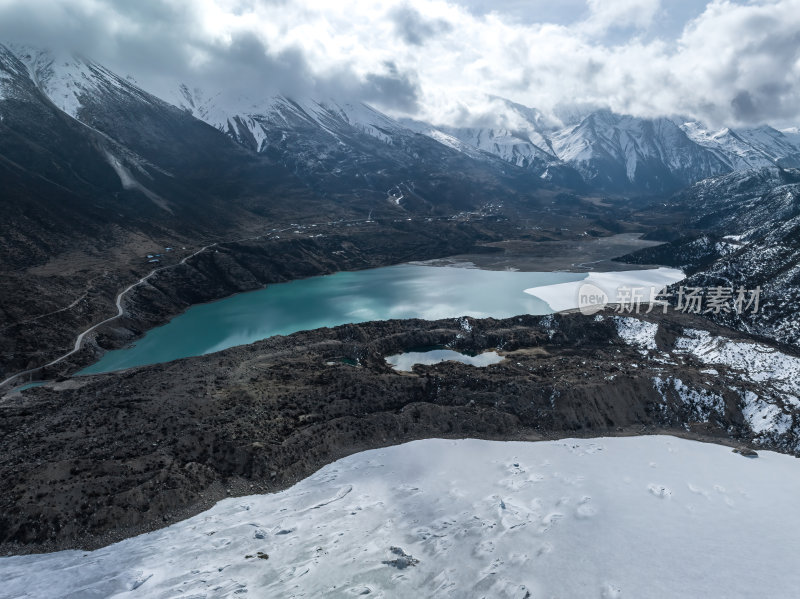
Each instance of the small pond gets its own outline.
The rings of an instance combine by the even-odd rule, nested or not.
[[[386,357],[386,361],[397,371],[411,371],[415,365],[432,365],[447,361],[454,361],[477,367],[484,367],[501,362],[505,358],[494,351],[485,352],[475,355],[470,355],[447,349],[435,349],[426,351],[410,351]]]

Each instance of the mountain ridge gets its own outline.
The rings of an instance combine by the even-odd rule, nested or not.
[[[521,169],[529,170],[542,179],[574,187],[621,193],[639,192],[648,194],[673,192],[705,178],[735,171],[771,166],[793,167],[800,165],[800,135],[792,131],[782,132],[767,126],[750,129],[712,131],[697,122],[662,117],[649,119],[617,114],[605,109],[590,112],[571,125],[560,127],[537,110],[499,97],[492,97],[493,101],[514,118],[500,118],[505,124],[486,126],[440,126],[409,118],[394,119],[363,102],[289,98],[279,95],[257,102],[239,101],[241,106],[227,109],[213,102],[223,94],[206,92],[181,84],[176,104],[256,151],[266,151],[269,140],[268,129],[276,124],[275,118],[285,121],[287,106],[292,105],[330,133],[324,120],[338,117],[362,132],[391,145],[391,133],[419,133],[471,157],[494,156]]]
[[[496,125],[443,126],[405,118],[396,120],[370,105],[353,99],[293,97],[278,94],[255,99],[184,83],[176,84],[174,92],[163,98],[143,90],[132,82],[133,78],[119,76],[91,59],[12,44],[1,51],[15,58],[18,71],[23,65],[36,86],[57,108],[90,126],[94,126],[90,115],[93,96],[118,96],[117,101],[134,96],[143,103],[174,107],[217,129],[245,148],[298,168],[296,161],[286,155],[288,137],[327,136],[330,143],[339,144],[343,136],[363,134],[392,147],[415,145],[406,141],[420,134],[475,161],[497,158],[540,179],[579,190],[592,189],[607,193],[668,194],[708,177],[765,166],[800,167],[800,133],[790,128],[783,132],[766,125],[748,129],[710,129],[696,121],[668,118],[641,118],[600,109],[575,115],[568,127],[544,116],[543,112],[497,96],[488,96],[496,110]],[[8,94],[7,85],[0,84],[0,97]]]

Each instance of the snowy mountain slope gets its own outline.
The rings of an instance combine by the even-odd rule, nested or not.
[[[221,151],[220,143],[238,150],[222,136],[200,132],[201,123],[187,119],[185,114],[93,61],[77,56],[65,54],[57,55],[48,51],[24,46],[0,46],[5,63],[14,64],[18,89],[28,89],[27,97],[17,94],[18,99],[30,104],[47,100],[56,108],[91,130],[85,134],[94,137],[109,165],[119,174],[121,185],[146,189],[154,178],[184,174],[181,163],[192,162],[201,152]],[[164,136],[172,134],[169,145],[163,143]],[[190,143],[186,137],[194,137]]]
[[[322,194],[340,194],[372,202],[377,207],[393,206],[395,211],[436,211],[449,207],[460,209],[479,207],[486,204],[489,197],[501,197],[512,202],[517,193],[529,194],[543,184],[534,173],[512,170],[498,157],[474,149],[445,133],[431,131],[423,124],[401,123],[361,102],[332,99],[293,98],[278,95],[259,101],[209,92],[183,85],[173,99],[183,110],[201,118],[248,149],[258,152],[283,165]],[[402,195],[399,203],[391,199]]]
[[[0,265],[20,267],[45,261],[78,244],[112,246],[123,236],[146,230],[173,236],[177,230],[197,234],[218,234],[252,218],[253,213],[241,197],[260,197],[258,210],[262,215],[279,208],[272,199],[275,189],[281,189],[283,197],[314,198],[305,186],[282,167],[246,151],[223,134],[93,62],[79,58],[59,56],[25,47],[0,45],[0,186],[4,201],[5,218],[0,221]],[[300,213],[304,205],[301,201],[292,209]]]
[[[735,130],[724,128],[718,131],[710,131],[698,122],[688,122],[681,125],[681,129],[695,142],[713,152],[735,171],[774,166],[791,167],[800,167],[800,136],[794,138],[790,129],[787,134],[766,126],[753,129],[745,129]]]
[[[604,188],[624,189],[630,185],[653,192],[679,188],[695,181],[727,171],[727,167],[712,153],[692,142],[672,121],[663,118],[649,120],[614,114],[608,111],[599,111],[592,114],[576,126],[556,133],[553,137],[553,146],[559,158],[579,171],[588,183]]]
[[[445,132],[442,128],[437,128],[427,123],[410,119],[403,119],[399,122],[412,131],[431,138],[440,143],[457,151],[468,155],[477,159],[481,159],[485,156],[480,149],[462,140],[455,136]]]
[[[632,256],[633,261],[667,263],[682,268],[691,275],[682,285],[696,287],[712,287],[719,286],[750,289],[761,288],[759,313],[737,316],[734,312],[707,315],[728,326],[796,345],[800,344],[800,320],[796,308],[800,299],[800,170],[773,168],[733,173],[701,181],[678,195],[669,205],[668,209],[684,209],[693,216],[685,227],[687,231],[701,231],[664,246],[640,251]]]
[[[751,432],[754,443],[796,452],[800,449],[800,423],[796,422],[796,415],[800,406],[800,358],[751,339],[739,340],[701,330],[684,327],[673,331],[675,337],[670,341],[665,339],[657,340],[661,328],[659,323],[644,321],[630,317],[613,317],[619,335],[627,344],[638,347],[643,356],[650,356],[663,365],[684,362],[688,355],[699,366],[701,374],[713,376],[720,385],[711,389],[702,387],[691,381],[682,373],[677,376],[659,373],[653,377],[653,383],[663,402],[657,409],[665,414],[670,410],[678,410],[685,422],[708,422],[721,414],[729,413],[734,403]],[[733,402],[727,392],[734,392]],[[599,314],[601,321],[607,317]]]
[[[782,128],[781,132],[792,145],[800,149],[800,128],[796,127],[789,128],[783,129]]]
[[[6,100],[21,99],[20,95],[24,96],[25,94],[23,90],[30,87],[24,84],[20,88],[20,82],[29,83],[27,79],[27,70],[24,64],[8,49],[0,44],[0,100]],[[30,93],[30,89],[26,90]]]
[[[173,215],[173,204],[162,197],[168,188],[157,184],[153,179],[168,179],[144,159],[109,138],[86,126],[58,109],[33,79],[26,64],[6,47],[0,46],[0,184],[4,205],[4,217],[0,222],[0,265],[24,265],[43,260],[84,239],[107,244],[126,229],[136,229],[145,220]]]
[[[91,149],[93,168],[102,170],[111,187],[86,192],[109,198],[121,192],[143,199],[180,223],[202,221],[212,230],[223,224],[249,221],[248,212],[293,221],[309,211],[352,215],[426,213],[442,214],[477,210],[506,203],[532,210],[545,201],[536,196],[544,183],[537,176],[522,169],[512,169],[500,158],[476,151],[466,153],[410,129],[362,103],[331,100],[291,99],[280,96],[261,101],[203,92],[201,88],[179,87],[171,104],[139,88],[132,79],[120,77],[86,58],[59,55],[23,46],[0,46],[0,71],[2,78],[0,113],[4,123],[13,123],[18,136],[0,138],[0,154],[20,165],[26,143],[39,143],[36,153],[49,153],[56,137],[49,138],[40,115],[33,119],[33,105],[59,121]],[[59,160],[41,159],[41,164],[56,165],[66,175],[81,171],[64,163],[82,154],[73,151],[80,142],[63,140]],[[44,174],[27,163],[22,165],[23,178]],[[241,198],[241,207],[230,199]]]
[[[498,156],[511,163],[524,168],[539,168],[544,164],[559,162],[549,137],[556,128],[556,123],[550,121],[538,110],[495,96],[489,96],[489,100],[499,107],[501,120],[497,127],[439,127],[440,130],[478,149]]]
[[[397,121],[361,102],[335,99],[288,98],[283,96],[252,98],[180,84],[167,103],[139,88],[132,80],[117,75],[89,59],[22,46],[3,46],[0,53],[13,57],[14,66],[0,72],[0,97],[21,93],[10,81],[14,72],[25,70],[27,77],[60,110],[115,139],[154,164],[156,160],[135,143],[138,136],[128,130],[123,137],[108,116],[109,110],[125,109],[124,115],[147,111],[153,126],[163,126],[163,114],[175,106],[220,130],[246,148],[277,160],[299,174],[320,174],[323,168],[343,169],[324,159],[340,153],[341,158],[366,163],[365,136],[394,148],[393,161],[440,159],[445,149],[434,150],[417,138],[424,136],[444,148],[503,171],[490,160],[491,156],[530,172],[531,176],[578,189],[588,187],[606,191],[658,193],[672,191],[707,177],[731,171],[773,165],[800,166],[799,134],[794,130],[778,131],[767,126],[754,129],[709,131],[697,123],[684,123],[679,129],[669,119],[644,119],[614,114],[606,110],[594,111],[564,129],[535,109],[497,97],[488,97],[497,110],[495,126],[436,126],[410,121]],[[385,148],[377,152],[388,158]]]
[[[773,166],[773,162],[759,151],[753,148],[736,134],[727,128],[717,131],[709,131],[700,124],[695,122],[690,122],[682,124],[681,129],[694,141],[700,145],[707,148],[728,165],[731,170],[738,171]]]
[[[568,168],[592,188],[613,191],[670,192],[705,178],[728,172],[778,164],[792,167],[800,157],[792,140],[800,136],[791,130],[782,133],[767,126],[751,130],[710,132],[698,123],[688,122],[679,127],[670,119],[647,119],[615,114],[605,109],[577,115],[572,126],[562,127],[545,119],[539,111],[496,97],[500,102],[498,122],[514,124],[494,127],[417,127],[422,132],[431,136],[449,136],[472,148],[495,155],[517,166],[535,170],[549,180],[559,167]],[[559,182],[569,182],[561,175]]]
[[[449,135],[472,148],[495,155],[519,167],[532,169],[545,179],[575,187],[580,182],[597,189],[613,191],[636,191],[654,193],[674,190],[701,179],[732,170],[728,162],[716,152],[694,142],[669,119],[642,119],[614,114],[609,111],[594,111],[573,125],[562,129],[546,120],[538,111],[504,100],[505,121],[514,123],[515,127],[428,127],[420,130],[429,135]]]
[[[741,129],[737,131],[738,135],[753,148],[761,152],[771,160],[774,165],[786,168],[795,168],[800,167],[800,148],[795,141],[781,132],[769,126],[762,126],[754,129]]]
[[[134,98],[138,101],[147,103],[154,102],[155,98],[102,66],[86,58],[68,54],[55,54],[51,51],[25,46],[12,45],[8,46],[25,66],[32,80],[58,108],[73,117],[78,119],[87,99],[96,102],[100,97],[107,101]]]
[[[401,124],[367,105],[359,102],[339,102],[333,99],[319,100],[308,98],[290,98],[280,95],[257,101],[239,97],[231,98],[221,92],[208,94],[200,88],[190,88],[182,83],[173,100],[176,105],[231,136],[239,142],[257,151],[265,151],[271,130],[289,126],[299,127],[304,126],[317,127],[334,138],[340,133],[351,129],[372,136],[386,143],[391,143],[391,134],[410,133]]]
[[[796,458],[762,451],[757,459],[746,459],[726,447],[661,436],[622,438],[574,439],[533,443],[466,440],[428,440],[360,453],[335,462],[282,493],[225,500],[190,520],[92,552],[75,551],[0,558],[1,597],[50,598],[56,588],[60,597],[231,597],[460,597],[479,596],[519,599],[550,596],[654,599],[669,596],[716,597],[792,597],[800,581],[793,548],[800,530],[794,499],[800,491]]]
[[[501,102],[498,120],[506,125],[491,127],[436,127],[417,123],[415,129],[432,137],[457,139],[462,144],[452,146],[462,150],[464,146],[495,155],[516,166],[535,170],[549,180],[558,167],[574,169],[588,186],[606,190],[657,192],[673,191],[705,178],[730,172],[777,165],[791,167],[800,165],[800,135],[793,129],[779,131],[767,126],[753,129],[710,131],[698,122],[686,122],[679,127],[670,119],[643,119],[600,110],[576,117],[574,124],[563,128],[545,119],[539,111],[499,98],[494,99]],[[569,182],[562,174],[558,182]]]
[[[522,168],[533,167],[543,162],[545,163],[558,160],[555,155],[539,146],[534,140],[536,139],[540,144],[544,141],[526,131],[512,131],[507,129],[485,128],[448,128],[444,127],[439,130],[475,148],[498,156],[504,160]]]
[[[419,133],[476,161],[491,155],[546,180],[575,188],[589,187],[608,191],[658,193],[675,191],[702,179],[732,171],[775,165],[792,166],[800,162],[800,151],[792,142],[792,131],[781,132],[766,126],[751,130],[710,132],[698,123],[688,122],[679,127],[670,118],[647,119],[615,114],[607,110],[594,111],[583,117],[575,124],[564,128],[535,109],[497,97],[489,97],[497,111],[494,126],[443,126],[407,119],[395,120],[364,104],[359,103],[276,97],[257,102],[223,94],[210,94],[182,85],[173,102],[209,123],[251,149],[262,151],[280,146],[292,133],[302,129],[306,135],[314,128],[339,141],[354,131],[368,135],[389,145],[408,146],[411,133]]]
[[[559,161],[549,137],[556,125],[547,120],[541,111],[491,95],[490,100],[500,107],[502,119],[501,125],[493,127],[439,127],[440,130],[477,149],[499,156],[504,160],[523,168],[540,168],[544,165]]]
[[[271,209],[267,200],[272,189],[281,188],[307,194],[303,184],[283,167],[250,152],[188,113],[140,88],[131,78],[123,78],[89,59],[69,54],[54,54],[48,51],[24,46],[3,46],[5,53],[26,67],[25,78],[59,110],[91,129],[104,147],[102,153],[113,170],[118,172],[121,186],[138,190],[151,199],[157,197],[159,205],[187,204],[203,197],[202,203],[211,200],[211,196],[260,195],[265,201],[262,210]],[[212,103],[206,99],[203,105],[210,110]]]
[[[504,101],[515,112],[518,129],[435,127],[427,123],[409,119],[395,120],[364,103],[275,96],[258,102],[238,97],[232,98],[223,93],[206,93],[199,89],[181,85],[173,100],[175,104],[197,116],[252,150],[271,154],[284,153],[281,161],[301,170],[311,168],[318,154],[331,154],[332,149],[322,151],[321,146],[332,144],[338,151],[353,144],[353,136],[367,136],[394,148],[395,154],[402,153],[416,161],[430,153],[447,155],[454,151],[473,161],[482,163],[480,167],[504,171],[503,163],[510,163],[525,171],[530,185],[534,185],[537,178],[574,187],[581,187],[581,177],[557,159],[549,148],[550,142],[544,134],[546,127],[540,112]],[[310,139],[315,139],[313,153],[304,155]],[[284,154],[293,151],[296,156],[290,157]],[[436,142],[433,146],[426,139]]]
[[[557,184],[579,189],[583,189],[583,181],[580,175],[556,156],[550,137],[556,129],[555,123],[548,121],[540,111],[501,98],[490,96],[491,100],[500,106],[502,114],[502,124],[484,127],[476,126],[466,127],[434,126],[416,121],[406,120],[401,121],[411,128],[463,152],[493,155],[520,168],[532,171],[536,175],[543,179]]]

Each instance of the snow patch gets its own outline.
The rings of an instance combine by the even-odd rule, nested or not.
[[[789,394],[793,405],[800,407],[800,402],[797,398],[800,394],[800,358],[785,354],[769,346],[760,343],[735,341],[724,337],[712,336],[708,331],[685,329],[684,336],[675,341],[675,352],[693,355],[706,365],[722,365],[741,371],[745,379],[760,383],[768,383],[783,393]]]
[[[784,413],[777,405],[767,402],[761,399],[754,392],[746,391],[743,395],[743,407],[742,412],[749,425],[753,432],[757,434],[770,433],[774,433],[780,435],[787,433],[791,427],[792,419],[790,415]]]
[[[172,211],[167,201],[138,182],[117,157],[116,157],[106,150],[105,155],[107,161],[117,174],[124,189],[128,190],[133,189],[138,190],[160,208],[171,213]]]
[[[657,346],[655,338],[658,328],[658,324],[629,317],[615,317],[618,335],[628,344],[647,350],[657,350]]]

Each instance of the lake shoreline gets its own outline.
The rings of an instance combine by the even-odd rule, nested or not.
[[[506,271],[410,264],[401,264],[352,272],[342,272],[272,285],[264,289],[238,294],[213,303],[193,306],[163,326],[150,330],[132,346],[106,353],[100,360],[75,374],[79,376],[124,370],[129,368],[218,352],[231,347],[248,344],[277,335],[287,335],[300,331],[365,322],[415,318],[429,320],[463,317],[503,319],[523,314],[541,315],[578,308],[579,292],[583,285],[594,283],[604,287],[610,302],[616,298],[618,288],[630,286],[649,290],[652,285],[659,289],[684,278],[681,271],[665,268],[599,273]]]
[[[403,317],[395,312],[383,312],[385,303],[420,304],[415,310],[407,309],[405,316],[433,319],[466,315],[478,317],[492,316],[502,318],[522,313],[535,314],[549,313],[550,309],[532,306],[539,298],[533,289],[527,302],[520,295],[518,307],[506,309],[493,305],[507,300],[503,293],[497,293],[498,299],[485,303],[475,297],[475,293],[485,287],[497,288],[508,277],[523,278],[528,282],[520,288],[552,286],[562,282],[557,280],[537,283],[535,277],[572,279],[571,275],[591,275],[613,264],[610,272],[624,275],[627,271],[634,280],[638,270],[652,270],[643,264],[628,270],[624,264],[610,261],[620,252],[624,253],[636,247],[650,247],[654,242],[641,241],[638,234],[621,234],[579,242],[582,249],[575,255],[581,258],[593,257],[595,264],[581,271],[573,268],[544,271],[509,269],[508,260],[523,265],[518,247],[510,258],[498,257],[499,248],[492,245],[493,251],[485,255],[492,257],[493,265],[505,264],[505,268],[496,268],[489,264],[478,267],[472,262],[465,262],[467,255],[351,271],[341,271],[287,281],[299,295],[294,301],[291,314],[269,300],[289,289],[270,285],[254,290],[240,292],[221,299],[190,305],[166,323],[149,329],[136,338],[136,347],[112,349],[77,373],[81,375],[112,371],[217,351],[235,345],[247,344],[269,336],[326,326]],[[475,290],[463,289],[472,296],[459,307],[458,298],[434,295],[428,300],[411,296],[388,298],[372,297],[390,286],[397,287],[396,293],[407,293],[392,277],[407,278],[406,284],[417,287],[425,294],[435,287],[464,286],[459,279],[472,278],[487,279],[486,283],[475,284]],[[337,305],[337,286],[343,277],[362,287],[341,291],[365,307],[360,310]],[[525,246],[528,267],[535,264],[534,248],[539,247],[542,255],[551,254],[554,246],[562,248],[566,242],[541,242]],[[224,316],[226,332],[221,336],[197,326],[187,326],[188,319],[200,318],[203,323],[217,323],[219,312]],[[441,283],[431,280],[429,285],[417,285],[417,276],[408,275],[409,271],[427,272],[423,268],[437,268],[446,281]],[[566,266],[575,256],[563,255],[559,263],[543,258],[545,266]],[[447,314],[439,309],[428,314],[427,305],[442,305],[456,302]],[[565,307],[561,300],[553,310],[560,311],[577,307],[572,305]],[[309,296],[313,297],[314,306],[303,311]],[[586,247],[593,247],[596,253],[588,255]],[[387,277],[381,277],[381,269],[386,269]],[[193,345],[195,349],[183,349],[187,345]],[[235,343],[224,340],[235,337]],[[485,254],[472,254],[473,259]],[[302,318],[312,318],[307,324]],[[321,290],[326,285],[334,288]],[[468,265],[467,272],[460,269]],[[488,282],[497,278],[497,283]]]
[[[0,497],[2,552],[23,553],[103,546],[199,513],[222,498],[284,489],[328,463],[356,451],[431,437],[533,440],[604,435],[636,435],[660,431],[729,444],[753,446],[754,433],[746,426],[738,394],[729,387],[742,384],[739,370],[716,366],[713,374],[701,364],[686,363],[680,356],[665,363],[661,353],[646,354],[617,335],[614,319],[556,314],[505,319],[467,319],[471,330],[466,335],[462,319],[385,321],[306,331],[236,347],[214,354],[110,374],[81,377],[8,396],[0,406],[6,441],[0,472],[8,487]],[[414,367],[411,373],[396,373],[384,358],[409,348],[440,345],[475,352],[504,346],[505,361],[481,369],[453,362]],[[675,377],[691,388],[707,389],[726,397],[726,411],[698,422],[694,409],[678,397],[666,402],[654,378]],[[687,315],[650,316],[658,326],[656,345],[667,350],[685,328],[702,329],[737,340],[753,339]],[[798,439],[761,439],[756,447],[791,453]]]
[[[465,252],[483,243],[503,239],[511,232],[507,223],[478,219],[470,222],[435,221],[421,225],[417,223],[358,223],[349,225],[346,233],[334,228],[316,227],[314,233],[300,236],[269,234],[233,242],[219,242],[213,250],[199,255],[182,265],[160,271],[143,286],[126,298],[124,314],[87,335],[81,349],[52,367],[34,366],[35,380],[61,380],[92,364],[107,351],[118,349],[138,340],[149,330],[164,325],[194,306],[208,304],[274,284],[341,272],[356,271]],[[32,366],[22,362],[16,369],[3,372],[3,378]],[[51,351],[44,354],[48,361],[61,354]],[[543,232],[543,238],[559,235]],[[385,243],[388,235],[392,242]]]

